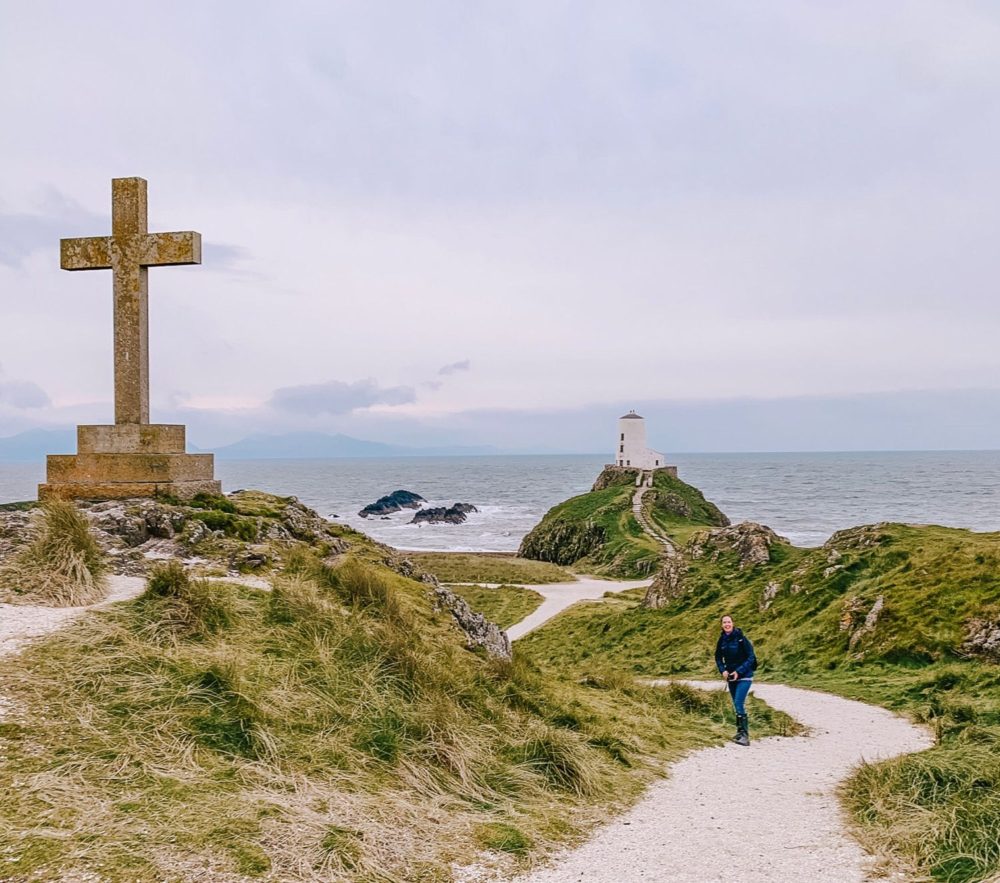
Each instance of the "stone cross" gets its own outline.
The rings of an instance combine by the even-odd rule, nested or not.
[[[112,179],[112,236],[61,239],[61,268],[65,270],[111,269],[113,273],[114,308],[114,375],[116,424],[149,424],[148,291],[148,267],[201,263],[201,236],[196,231],[148,234],[146,180],[136,177]]]

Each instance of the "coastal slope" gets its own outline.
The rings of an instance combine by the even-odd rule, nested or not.
[[[888,707],[932,727],[936,745],[925,753],[861,766],[842,792],[863,844],[916,874],[951,883],[974,883],[1000,873],[1000,710],[1000,536],[942,527],[882,523],[837,532],[822,548],[799,549],[761,525],[747,524],[676,532],[678,556],[664,559],[651,587],[573,607],[520,641],[518,649],[567,673],[597,664],[649,678],[714,676],[711,658],[720,616],[730,613],[753,640],[761,666],[755,680],[813,687]]]
[[[632,507],[637,490],[642,490],[641,499],[642,510],[654,525],[667,532],[683,532],[694,528],[728,525],[727,517],[697,489],[677,478],[664,468],[646,474],[635,468],[607,467],[597,479],[591,491],[568,500],[550,509],[539,523],[524,537],[518,553],[520,557],[559,564],[586,573],[624,578],[639,578],[650,575],[658,568],[664,545],[640,524]],[[652,476],[652,486],[643,490],[636,483],[643,476]]]

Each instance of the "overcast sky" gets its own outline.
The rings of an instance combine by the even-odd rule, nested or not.
[[[610,424],[627,407],[674,403],[673,414],[725,416],[763,398],[793,421],[803,401],[924,401],[928,420],[943,399],[968,403],[942,447],[985,446],[976,390],[992,402],[1000,385],[1000,162],[1000,6],[959,0],[799,2],[396,2],[0,2],[0,436],[32,427],[112,421],[111,273],[59,271],[58,238],[110,233],[110,178],[136,175],[149,179],[150,230],[199,230],[206,244],[203,266],[150,270],[152,417],[197,426],[200,445],[229,441],[249,431],[330,430],[399,443],[486,442],[499,425],[522,447],[594,450],[593,438],[557,432],[552,413],[607,415]],[[886,408],[849,409],[859,439],[912,448],[914,436]],[[770,437],[715,446],[830,447],[822,435],[782,434],[779,419]],[[682,445],[675,428],[649,426],[653,442]]]

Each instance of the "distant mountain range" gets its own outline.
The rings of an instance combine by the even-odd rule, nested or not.
[[[61,454],[74,453],[76,449],[76,430],[38,430],[26,431],[13,436],[0,438],[0,462],[29,462],[43,459],[46,454]]]
[[[189,452],[214,452],[219,459],[304,459],[424,456],[440,456],[480,455],[498,453],[497,449],[490,446],[449,446],[422,448],[395,445],[359,439],[341,434],[329,434],[317,432],[297,432],[278,435],[255,434],[234,443],[212,449],[204,449],[188,444]],[[30,430],[16,435],[0,439],[0,462],[21,462],[42,460],[47,453],[74,453],[76,449],[76,434],[74,430]]]
[[[255,434],[232,444],[213,449],[218,459],[309,459],[359,457],[425,456],[440,455],[477,455],[497,453],[497,449],[490,446],[451,446],[420,448],[396,445],[359,439],[341,434],[329,434],[317,432],[297,432],[278,435]]]

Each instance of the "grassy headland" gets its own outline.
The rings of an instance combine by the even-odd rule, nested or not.
[[[570,499],[552,508],[541,521],[523,540],[518,554],[523,558],[549,562],[593,574],[629,578],[649,576],[657,569],[662,553],[662,545],[646,534],[636,520],[632,510],[632,501],[638,469],[605,470],[591,492]],[[664,471],[654,471],[654,486],[646,492],[643,501],[645,510],[656,524],[669,531],[683,531],[695,528],[728,524],[725,516],[696,489]]]
[[[958,883],[985,880],[1000,871],[1000,535],[944,528],[882,524],[839,532],[822,549],[799,549],[775,538],[760,563],[753,563],[733,532],[694,532],[684,549],[683,572],[662,609],[646,609],[641,590],[572,609],[518,643],[521,650],[571,673],[597,664],[641,676],[714,675],[712,652],[721,615],[730,612],[753,640],[762,664],[758,677],[819,688],[894,708],[934,727],[938,745],[927,752],[865,767],[847,783],[845,798],[866,844],[937,880]]]
[[[270,591],[196,580],[174,563],[156,571],[140,599],[93,612],[3,663],[0,686],[5,701],[0,729],[0,853],[4,874],[16,879],[59,880],[89,874],[108,881],[285,879],[447,881],[455,864],[478,859],[482,848],[514,865],[577,836],[640,793],[667,761],[692,748],[728,739],[724,700],[679,687],[665,691],[636,686],[632,678],[585,665],[567,677],[517,654],[512,662],[465,650],[467,638],[409,562],[350,530],[319,523],[287,500],[247,493],[155,511],[188,519],[177,537],[232,565],[245,561],[246,537],[256,538],[255,559],[272,561]],[[760,710],[763,729],[787,732],[788,718]]]

